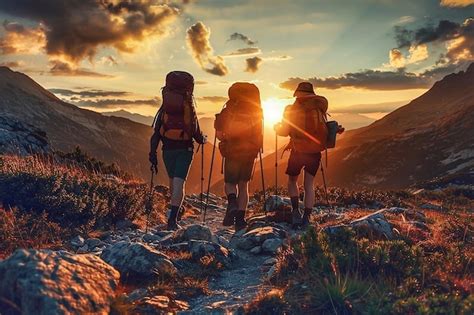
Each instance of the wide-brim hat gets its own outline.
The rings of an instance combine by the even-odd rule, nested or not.
[[[314,89],[312,83],[308,82],[300,82],[298,85],[298,86],[293,95],[294,96],[296,96],[297,92],[303,92],[307,94],[315,94]]]

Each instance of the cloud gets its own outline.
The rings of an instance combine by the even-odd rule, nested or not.
[[[474,4],[474,0],[441,0],[440,4],[441,6],[452,7],[465,7]]]
[[[23,62],[19,61],[9,61],[5,62],[0,62],[0,67],[17,68],[21,67],[23,66]]]
[[[254,47],[249,47],[247,48],[242,48],[232,52],[229,53],[225,56],[242,56],[251,55],[260,54],[261,52],[260,48]]]
[[[258,71],[260,66],[263,61],[263,59],[257,56],[254,57],[246,59],[246,67],[245,72],[247,72],[254,73]]]
[[[209,40],[211,32],[202,22],[197,22],[197,23],[188,28],[186,37],[187,43],[193,57],[203,70],[214,75],[223,76],[229,72],[222,57],[218,56],[214,56],[214,52]]]
[[[28,0],[1,0],[0,5],[0,11],[8,15],[37,22],[45,39],[45,50],[48,55],[63,58],[72,63],[77,63],[86,58],[92,59],[97,53],[100,47],[111,47],[123,52],[133,52],[140,42],[153,36],[159,36],[165,34],[168,26],[180,13],[180,5],[171,4],[167,1],[147,0],[83,0],[79,1],[49,0],[36,1]],[[33,28],[29,31],[37,30],[39,28]]]
[[[401,68],[405,67],[406,64],[406,60],[404,56],[400,50],[396,49],[391,49],[389,52],[389,61],[391,66],[395,68]]]
[[[200,101],[214,103],[223,103],[227,101],[227,99],[226,97],[218,96],[205,96],[201,97],[198,97],[197,100]]]
[[[257,44],[257,41],[252,40],[247,36],[240,33],[234,32],[236,33],[231,34],[228,40],[229,41],[239,40],[250,46]]]
[[[429,88],[437,80],[448,74],[464,69],[468,65],[464,62],[459,64],[449,64],[445,66],[434,67],[421,73],[406,72],[404,68],[396,71],[365,70],[357,72],[343,74],[335,77],[319,78],[315,77],[307,79],[301,78],[291,78],[284,82],[280,83],[280,87],[289,90],[294,90],[298,84],[303,81],[309,81],[317,88],[337,89],[342,88],[355,88],[371,90],[403,90],[410,89]]]
[[[73,104],[81,107],[100,108],[110,108],[135,106],[158,106],[159,102],[160,102],[158,98],[153,98],[151,99],[140,99],[136,100],[122,99],[110,99],[88,100],[81,100],[73,103]]]
[[[51,68],[49,71],[50,74],[54,76],[78,76],[91,77],[108,78],[112,78],[113,76],[96,72],[86,69],[81,68],[77,68],[69,63],[55,60],[51,62]]]
[[[294,58],[288,55],[280,55],[282,56],[267,57],[261,58],[265,61],[285,61],[293,59]]]
[[[398,49],[394,48],[389,51],[389,62],[391,66],[398,69],[403,68],[410,64],[417,63],[421,61],[426,60],[429,56],[428,49],[426,44],[422,44],[417,46],[411,46],[409,49],[409,53],[408,57],[405,57],[402,52]]]
[[[197,80],[196,82],[195,80],[195,85],[206,85],[209,83],[207,81]]]
[[[396,20],[394,24],[396,25],[407,24],[414,22],[416,20],[415,17],[411,16],[402,16]]]
[[[26,28],[20,23],[4,21],[2,25],[5,31],[5,36],[0,38],[0,54],[4,55],[26,53],[39,53],[46,43],[43,27],[31,28]]]
[[[111,97],[126,96],[131,94],[130,92],[122,91],[115,91],[97,90],[93,89],[91,90],[87,90],[75,91],[67,89],[63,89],[53,88],[54,89],[49,89],[50,92],[63,96],[72,97],[91,98],[102,97]]]
[[[458,62],[462,60],[470,60],[474,59],[474,18],[468,18],[462,23],[458,23],[447,20],[440,20],[437,26],[425,26],[415,30],[409,30],[405,28],[397,26],[395,28],[395,38],[399,48],[409,47],[412,56],[410,61],[415,62],[428,58],[428,53],[426,44],[431,43],[444,43],[446,47],[446,53],[439,59],[438,63]]]

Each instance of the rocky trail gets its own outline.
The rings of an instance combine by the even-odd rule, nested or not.
[[[243,307],[259,294],[272,290],[269,280],[275,272],[276,256],[281,249],[286,247],[289,239],[297,236],[303,232],[293,230],[288,223],[289,200],[271,195],[265,203],[267,215],[256,215],[249,217],[247,229],[234,233],[233,227],[222,227],[226,204],[224,199],[211,195],[208,207],[206,223],[202,222],[201,203],[198,195],[192,195],[185,198],[186,213],[180,222],[182,229],[175,231],[166,231],[164,226],[151,227],[147,232],[130,222],[122,222],[115,231],[106,231],[95,237],[84,238],[79,235],[75,236],[63,250],[46,250],[21,249],[0,263],[0,293],[12,305],[21,305],[22,310],[35,310],[39,304],[43,313],[90,313],[105,314],[110,312],[110,305],[106,302],[113,298],[117,289],[124,285],[130,288],[123,292],[119,304],[133,305],[135,312],[139,314],[160,314],[164,312],[172,312],[184,314],[211,314],[244,313]],[[401,208],[372,209],[367,216],[341,221],[342,213],[323,213],[327,210],[315,207],[320,219],[330,217],[331,222],[340,222],[323,228],[330,233],[347,226],[374,237],[393,238],[393,230],[385,215],[402,215],[405,221],[416,226],[423,226],[424,214]],[[161,279],[174,279],[173,285],[200,272],[202,261],[210,258],[219,266],[207,277],[207,292],[186,296],[177,285],[175,293],[169,294],[149,286],[150,280],[160,284]],[[251,200],[250,207],[257,207],[257,200]],[[127,284],[131,278],[134,283],[133,287]]]

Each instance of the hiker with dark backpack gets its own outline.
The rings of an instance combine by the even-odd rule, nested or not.
[[[261,106],[260,95],[259,89],[253,84],[242,82],[237,82],[230,87],[228,93],[229,99],[220,113],[216,115],[215,125],[216,133],[216,137],[220,140],[219,149],[224,159],[224,188],[228,201],[227,210],[223,222],[224,227],[234,225],[236,232],[246,227],[245,214],[249,199],[248,190],[248,184],[251,179],[255,160],[259,152],[261,152],[263,145],[263,114]]]
[[[172,71],[166,77],[166,84],[162,91],[162,105],[157,114],[153,125],[154,131],[150,141],[150,148],[149,159],[155,171],[158,163],[157,158],[157,150],[159,142],[162,142],[163,159],[169,179],[171,198],[170,202],[171,208],[168,220],[168,230],[174,230],[178,229],[177,218],[183,202],[185,182],[193,159],[194,149],[194,141],[201,145],[206,144],[206,138],[201,132],[197,118],[193,100],[194,79],[192,75],[186,72],[178,71]]]
[[[292,208],[292,222],[294,227],[307,226],[310,221],[310,217],[315,200],[314,179],[321,162],[321,152],[328,148],[328,139],[335,144],[335,133],[329,137],[327,119],[328,102],[326,98],[315,94],[313,86],[310,82],[300,82],[293,96],[296,97],[294,104],[286,107],[284,112],[284,116],[282,122],[275,125],[275,130],[278,135],[283,137],[290,136],[290,141],[286,149],[291,150],[286,173],[288,176],[288,192],[291,200]],[[298,177],[304,166],[304,211],[302,214],[299,208],[299,202]],[[330,126],[336,123],[336,133],[341,133],[345,130],[335,122],[331,122]]]

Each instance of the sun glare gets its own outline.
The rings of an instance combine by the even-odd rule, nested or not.
[[[269,126],[273,126],[275,123],[280,122],[283,116],[283,113],[286,106],[288,102],[284,100],[274,98],[270,98],[263,101],[263,111],[264,115],[265,125]]]

